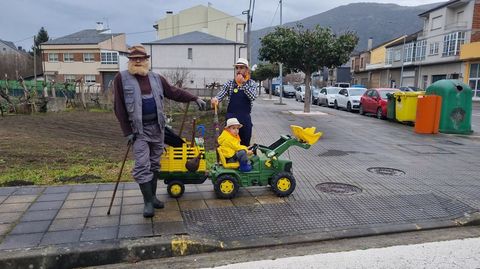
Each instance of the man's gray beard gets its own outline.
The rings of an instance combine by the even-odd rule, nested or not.
[[[128,72],[133,75],[137,74],[142,76],[146,76],[147,75],[149,70],[148,69],[148,64],[139,67],[134,65],[135,64],[129,63],[128,66]]]

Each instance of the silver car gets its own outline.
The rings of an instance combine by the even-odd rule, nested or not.
[[[325,87],[321,89],[320,92],[317,104],[321,106],[325,105],[323,106],[333,107],[335,102],[335,99],[336,93],[337,95],[341,88],[337,87]]]

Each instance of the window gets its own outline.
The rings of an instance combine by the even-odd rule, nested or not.
[[[440,80],[445,79],[448,77],[444,74],[440,74],[442,75],[432,75],[432,83],[433,83]]]
[[[118,52],[101,52],[101,64],[118,64]]]
[[[193,58],[193,49],[192,48],[188,48],[188,59],[192,60]]]
[[[473,91],[473,96],[478,98],[479,96],[480,98],[480,63],[475,63],[477,64],[470,64],[470,68],[469,85],[470,87]]]
[[[74,57],[73,53],[64,53],[63,56],[64,62],[74,62]]]
[[[436,43],[431,43],[429,49],[429,55],[438,55],[439,51],[439,42],[434,42]]]
[[[416,61],[420,61],[425,59],[426,51],[426,47],[427,41],[425,40],[420,40],[422,41],[417,41],[416,44],[415,55],[415,59]]]
[[[442,56],[450,56],[459,55],[461,45],[464,44],[465,38],[465,32],[453,32],[455,33],[451,33],[444,36],[443,48],[443,52]]]
[[[457,24],[458,22],[462,22],[464,19],[464,11],[460,11],[458,13],[457,11],[456,19]]]
[[[59,58],[57,53],[48,53],[48,62],[58,62]]]
[[[86,62],[94,62],[94,54],[92,53],[83,53],[83,61]]]
[[[74,76],[76,75],[65,75],[64,78],[65,82],[70,83],[76,82],[75,81],[76,77]]]
[[[85,75],[85,83],[95,83],[96,81],[96,76],[94,75]]]
[[[404,57],[403,61],[406,62],[412,62],[414,58],[414,43],[412,42],[405,44],[404,49]]]
[[[364,66],[364,59],[362,56],[360,59],[360,68],[363,68]]]
[[[388,48],[386,52],[386,64],[390,64],[390,66],[393,62],[393,57],[394,55],[393,50],[392,48]]]
[[[402,53],[401,49],[397,49],[396,51],[395,49],[394,60],[395,61],[400,61],[402,57]]]
[[[442,25],[442,16],[439,16],[432,18],[432,25],[431,30],[433,30],[440,29]]]

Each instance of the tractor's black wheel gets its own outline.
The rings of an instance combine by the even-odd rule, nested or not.
[[[239,189],[239,185],[237,180],[234,176],[226,174],[224,175],[220,175],[214,185],[214,188],[217,198],[224,199],[231,199],[235,197]]]
[[[170,182],[169,182],[167,186],[167,191],[169,195],[173,198],[178,198],[182,196],[185,190],[185,186],[184,186],[183,182],[182,182],[178,180],[174,180]]]
[[[296,186],[296,181],[292,173],[288,172],[281,172],[274,175],[271,180],[271,187],[277,196],[282,197],[290,195],[294,190]]]

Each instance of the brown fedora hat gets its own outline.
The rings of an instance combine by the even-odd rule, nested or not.
[[[131,58],[148,58],[150,57],[146,52],[145,48],[141,45],[133,45],[133,46],[129,48],[129,55],[126,57]]]

